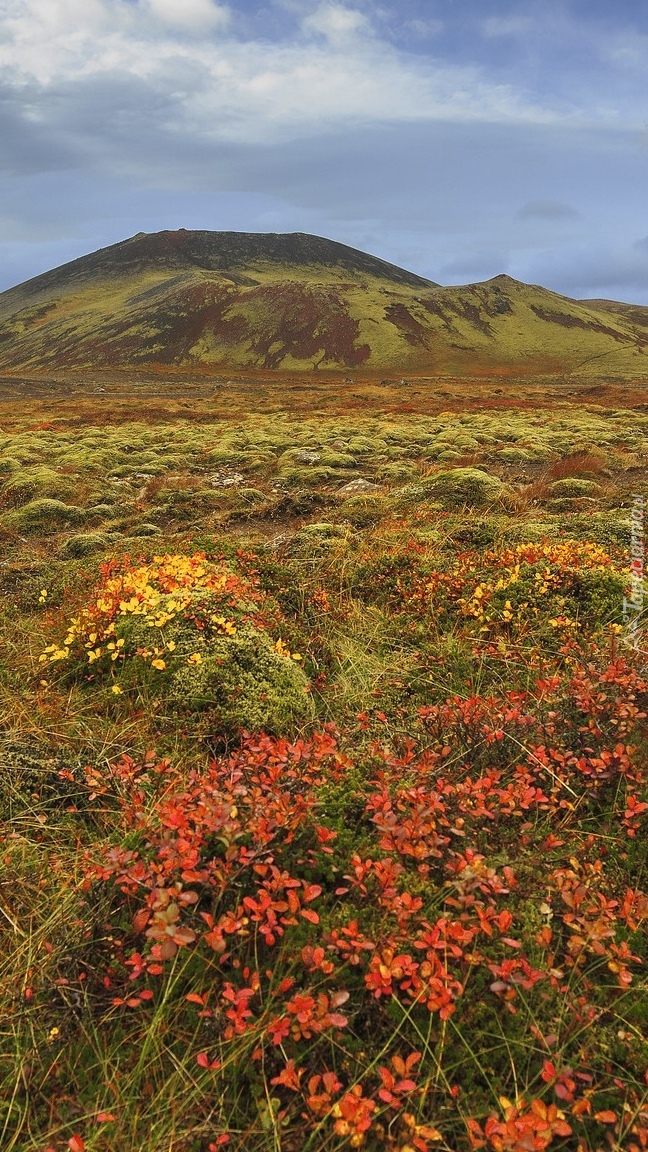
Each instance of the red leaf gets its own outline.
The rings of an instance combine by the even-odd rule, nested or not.
[[[112,1113],[108,1112],[101,1112],[96,1115],[95,1120],[98,1123],[103,1123],[114,1122],[116,1118]]]
[[[601,1123],[610,1124],[617,1122],[617,1116],[615,1112],[611,1110],[604,1110],[595,1113],[594,1118]]]
[[[321,886],[313,884],[314,885],[305,885],[303,890],[302,899],[307,902],[311,901],[321,894],[322,890]]]
[[[337,1027],[343,1028],[347,1025],[348,1021],[346,1017],[339,1013],[333,1013],[328,1015],[329,1023]]]
[[[301,916],[310,922],[314,924],[318,924],[320,919],[318,914],[314,910],[310,909],[301,909]]]
[[[80,1135],[75,1133],[68,1141],[68,1146],[71,1152],[85,1152],[86,1147],[83,1139]]]
[[[331,992],[330,999],[331,1006],[336,1008],[347,1002],[350,995],[348,991],[344,990]]]

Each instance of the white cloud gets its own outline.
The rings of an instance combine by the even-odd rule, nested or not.
[[[377,123],[405,121],[552,122],[557,114],[506,85],[491,83],[478,67],[452,64],[403,53],[379,36],[363,12],[340,3],[322,3],[300,20],[292,38],[277,42],[240,39],[225,7],[205,0],[7,0],[0,10],[0,70],[5,81],[22,91],[29,87],[37,116],[39,100],[47,113],[48,101],[62,85],[78,89],[78,103],[84,103],[82,83],[101,80],[116,90],[129,79],[137,78],[164,97],[167,130],[231,140],[265,142],[345,123]]]
[[[322,4],[302,21],[302,29],[308,35],[321,35],[333,45],[344,45],[356,40],[358,36],[371,34],[371,27],[369,21],[362,13],[354,9],[346,8],[340,4]]]
[[[404,27],[406,29],[422,39],[426,39],[438,35],[443,31],[444,25],[442,21],[438,19],[412,19],[405,22]]]
[[[210,0],[148,0],[147,6],[153,18],[175,29],[197,31],[208,31],[213,28],[224,28],[229,24],[231,17],[229,9]]]

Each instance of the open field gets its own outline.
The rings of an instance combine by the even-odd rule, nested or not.
[[[648,389],[640,381],[485,373],[481,378],[262,374],[218,378],[198,372],[117,371],[0,378],[0,766],[0,1020],[0,1146],[12,1152],[321,1152],[363,1147],[367,1152],[642,1151],[648,1147],[647,924],[648,654],[629,647],[622,612],[629,585],[630,509],[648,496]]]

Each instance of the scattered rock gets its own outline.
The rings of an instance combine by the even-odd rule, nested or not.
[[[216,473],[209,477],[208,480],[212,487],[223,488],[234,487],[246,483],[246,478],[240,473],[223,473]]]
[[[357,478],[347,483],[339,490],[340,494],[347,495],[353,495],[373,492],[377,492],[381,490],[381,486],[363,478]]]

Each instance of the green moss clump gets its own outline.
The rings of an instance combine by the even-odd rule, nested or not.
[[[337,524],[326,522],[315,522],[304,526],[299,531],[297,535],[305,539],[317,541],[324,539],[333,539],[345,536],[345,530]]]
[[[385,452],[388,446],[384,439],[371,437],[362,435],[354,435],[348,441],[347,446],[349,451],[355,454],[370,455],[377,455]]]
[[[469,468],[456,468],[438,474],[426,482],[430,489],[431,494],[441,501],[445,506],[456,507],[464,505],[483,506],[496,501],[502,495],[504,487],[499,478],[492,476],[480,469],[467,467]]]
[[[438,450],[431,454],[434,458],[442,462],[451,462],[460,460],[462,457],[462,453],[453,449],[448,448],[440,451]]]
[[[258,504],[264,502],[267,498],[264,492],[259,489],[253,488],[241,488],[237,490],[237,495],[240,500],[247,504]]]
[[[308,722],[313,716],[313,701],[307,691],[308,679],[298,663],[277,653],[268,635],[248,625],[242,625],[234,636],[220,637],[211,640],[201,663],[180,668],[171,676],[169,699],[184,710],[208,713],[210,722],[217,726],[220,732],[233,733],[242,729],[284,734],[297,724]]]
[[[37,498],[45,498],[50,497],[54,499],[68,498],[74,495],[74,486],[62,475],[46,465],[24,468],[12,472],[10,478],[5,484],[3,488],[5,499],[16,504],[28,502]]]
[[[128,535],[132,537],[148,537],[161,535],[163,530],[156,524],[146,522],[133,526],[129,532]]]
[[[593,497],[580,496],[582,497],[564,497],[556,499],[551,499],[547,501],[547,507],[550,512],[558,514],[573,512],[583,512],[596,506],[597,502]]]
[[[101,551],[110,545],[121,534],[115,533],[108,533],[96,532],[75,535],[69,538],[64,544],[60,553],[63,558],[80,558]]]
[[[516,523],[509,523],[502,532],[502,541],[508,543],[540,542],[545,539],[551,539],[556,535],[557,525],[552,521],[543,521],[530,518],[521,520]]]
[[[336,475],[336,471],[332,468],[315,466],[307,467],[291,467],[287,466],[281,469],[281,479],[286,483],[293,487],[310,486],[315,487],[326,484]]]
[[[342,518],[358,528],[362,528],[377,523],[385,514],[387,510],[383,497],[368,495],[351,497],[343,502],[340,507],[339,513]]]
[[[532,453],[520,447],[509,446],[501,449],[495,453],[493,459],[513,464],[518,463],[524,463],[532,460],[535,458]]]
[[[417,470],[414,465],[405,463],[389,463],[381,466],[376,473],[376,479],[390,483],[405,482],[414,478],[417,474]]]
[[[297,556],[308,557],[327,552],[332,548],[344,546],[349,532],[343,525],[326,522],[318,522],[302,526],[297,532],[290,543],[289,548],[290,553]]]
[[[2,525],[17,532],[41,532],[56,531],[62,527],[83,522],[87,516],[86,510],[73,505],[68,505],[57,499],[42,498],[31,501],[22,507],[14,510],[3,517]]]
[[[552,497],[558,498],[588,496],[592,497],[601,494],[602,490],[600,486],[593,481],[585,478],[567,477],[553,482],[550,486],[550,490]]]
[[[430,477],[418,484],[407,486],[397,494],[397,506],[402,507],[429,501],[437,501],[445,508],[458,508],[466,505],[478,507],[494,503],[504,494],[505,488],[498,478],[476,468],[468,467],[451,469]]]
[[[357,466],[357,461],[354,456],[343,452],[330,450],[326,450],[321,453],[321,466],[335,468],[352,468]]]
[[[488,548],[493,546],[501,536],[502,529],[506,522],[495,518],[485,517],[461,521],[458,527],[450,530],[446,542],[446,547],[455,547],[459,545],[480,548]]]

